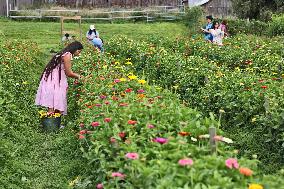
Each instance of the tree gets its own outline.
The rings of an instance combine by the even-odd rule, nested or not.
[[[232,0],[233,9],[235,14],[240,18],[258,19],[262,19],[266,20],[268,16],[272,14],[272,12],[283,12],[284,5],[284,1],[282,0]]]

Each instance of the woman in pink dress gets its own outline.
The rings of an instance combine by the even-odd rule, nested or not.
[[[66,116],[67,112],[67,91],[68,87],[67,78],[68,77],[79,79],[80,75],[73,72],[71,68],[72,66],[71,61],[73,56],[78,56],[83,48],[82,43],[75,41],[70,44],[60,52],[55,55],[46,66],[41,76],[40,82],[36,97],[35,104],[48,108],[48,113],[59,112]]]

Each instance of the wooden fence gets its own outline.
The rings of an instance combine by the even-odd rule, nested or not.
[[[153,7],[153,9],[147,10],[136,11],[132,10],[112,11],[98,12],[94,12],[90,11],[88,16],[85,11],[79,10],[47,10],[43,9],[29,10],[9,10],[9,17],[13,19],[38,19],[49,18],[60,19],[61,16],[81,16],[83,20],[102,20],[111,22],[119,19],[126,20],[130,20],[137,19],[144,20],[148,22],[152,22],[157,20],[166,21],[172,21],[176,20],[181,19],[185,12],[183,7],[163,6]]]

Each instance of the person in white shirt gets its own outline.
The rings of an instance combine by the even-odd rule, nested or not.
[[[204,31],[212,34],[213,38],[212,42],[220,46],[222,46],[223,45],[222,40],[224,37],[224,30],[223,32],[220,28],[219,30],[219,22],[215,21],[214,20],[212,28],[208,30],[204,29],[201,29]]]
[[[95,38],[99,38],[99,32],[96,30],[94,25],[90,25],[89,31],[87,31],[86,36],[87,40],[90,41],[91,41]]]

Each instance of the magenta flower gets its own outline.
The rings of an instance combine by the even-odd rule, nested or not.
[[[113,137],[111,137],[110,140],[111,143],[116,143],[116,139]]]
[[[137,153],[128,153],[124,156],[127,158],[132,159],[134,160],[139,158],[139,154]]]
[[[98,184],[97,184],[96,188],[99,189],[103,189],[104,188],[102,183]]]
[[[107,122],[111,122],[111,118],[105,118],[104,121]]]
[[[186,159],[181,159],[178,161],[179,165],[183,166],[192,165],[193,165],[193,160],[188,158],[184,158]]]
[[[118,177],[124,179],[125,175],[119,172],[114,172],[110,175],[114,178],[114,177]]]
[[[164,144],[168,142],[168,139],[164,138],[158,138],[160,137],[153,139],[153,141],[161,144]]]
[[[114,79],[114,82],[117,83],[121,82],[120,79]]]
[[[150,129],[155,128],[155,126],[151,124],[150,123],[147,127]]]
[[[93,122],[90,124],[94,127],[96,127],[100,126],[100,123],[99,122]]]
[[[95,104],[96,107],[101,107],[103,105],[99,104]]]
[[[230,158],[225,161],[226,167],[230,168],[231,170],[233,168],[238,169],[239,167],[239,163],[238,165],[237,159],[233,158]]]
[[[108,98],[104,95],[100,95],[100,99],[105,99]]]
[[[140,94],[145,92],[145,90],[144,89],[141,89],[137,90],[137,93],[141,93]]]

